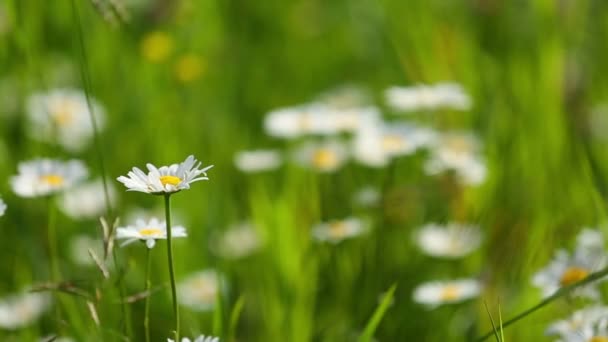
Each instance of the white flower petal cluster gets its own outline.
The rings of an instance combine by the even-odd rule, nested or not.
[[[243,222],[232,226],[222,233],[222,235],[215,241],[211,247],[217,254],[227,259],[240,259],[249,256],[258,250],[262,243],[254,226],[247,222]]]
[[[278,151],[274,150],[252,150],[250,151],[241,151],[236,154],[234,160],[235,166],[241,171],[248,173],[260,172],[264,171],[273,170],[279,167],[283,161]]]
[[[385,98],[389,106],[398,111],[408,112],[426,110],[451,109],[465,111],[471,109],[471,99],[458,83],[438,83],[433,85],[424,85],[424,84],[408,87],[392,86],[385,90]]]
[[[608,340],[608,307],[604,306],[594,305],[574,312],[571,316],[564,320],[560,320],[550,325],[546,331],[546,334],[552,336],[559,336],[558,342],[600,342]]]
[[[312,228],[312,235],[317,241],[335,244],[347,239],[356,237],[366,232],[367,228],[363,221],[357,218],[351,217],[345,219],[319,223]]]
[[[3,198],[0,198],[0,217],[3,216],[7,208],[7,207],[6,203],[1,199]]]
[[[220,341],[219,337],[216,337],[210,336],[201,335],[193,340],[192,340],[186,337],[181,338],[181,342],[218,342]],[[173,339],[169,338],[166,340],[169,342],[175,342]]]
[[[57,89],[44,93],[35,93],[28,99],[27,110],[29,123],[28,132],[32,138],[51,143],[56,142],[68,150],[74,152],[80,151],[88,145],[93,136],[94,132],[86,97],[83,91],[76,89]],[[105,120],[105,112],[103,108],[96,100],[91,98],[91,102],[98,130],[104,127]]]
[[[134,225],[123,227],[118,227],[116,230],[116,239],[127,239],[121,246],[127,245],[138,240],[145,241],[147,248],[153,248],[157,239],[167,239],[166,222],[158,220],[157,218],[151,218],[148,222],[142,219],[138,219]],[[171,229],[172,238],[187,237],[186,229],[181,226],[173,226]]]
[[[418,303],[426,305],[431,309],[443,304],[449,304],[461,302],[478,296],[481,291],[481,285],[477,279],[459,279],[458,280],[442,281],[434,281],[421,284],[414,289],[413,296],[413,300]]]
[[[193,155],[189,155],[183,163],[166,166],[157,167],[149,163],[146,165],[149,173],[145,173],[137,167],[133,167],[132,171],[128,172],[128,176],[121,176],[116,179],[125,185],[129,191],[137,191],[152,194],[166,194],[173,193],[190,188],[190,184],[202,180],[208,180],[206,171],[213,167],[213,165],[200,169],[201,163],[196,160]]]
[[[102,180],[98,179],[93,181],[78,185],[64,192],[58,200],[58,206],[66,215],[74,219],[87,219],[96,218],[102,215],[106,209],[105,197]],[[111,203],[115,202],[117,195],[114,187],[108,184],[108,193]]]
[[[294,152],[294,160],[303,167],[309,168],[319,172],[332,172],[336,171],[345,164],[349,156],[347,147],[343,143],[338,140],[331,139],[323,142],[316,142],[308,141],[299,146]]]
[[[469,185],[477,185],[481,183],[485,180],[487,173],[486,166],[481,156],[481,144],[476,137],[469,133],[458,132],[444,133],[435,143],[432,147],[431,156],[429,160],[425,163],[425,170],[427,174],[432,175],[438,174],[449,170],[454,171],[462,183]]]
[[[577,246],[572,254],[565,250],[558,250],[553,259],[548,265],[536,273],[532,279],[533,284],[541,289],[543,297],[549,297],[561,288],[575,283],[584,279],[592,273],[604,268],[608,265],[608,256],[604,249],[604,241],[603,236],[600,231],[589,229],[584,229],[579,235],[577,239]],[[599,299],[600,295],[597,287],[598,281],[588,284],[573,291],[575,295],[592,299]]]
[[[431,256],[445,258],[460,258],[469,254],[480,246],[482,235],[480,229],[476,226],[454,223],[450,223],[446,225],[440,225],[432,223],[425,225],[418,230],[415,235],[415,240],[420,249],[425,253]]]
[[[217,297],[221,290],[221,286],[222,278],[214,269],[207,269],[192,274],[181,281],[178,285],[178,300],[180,304],[189,308],[192,310],[200,312],[212,310],[215,305]]]
[[[56,193],[72,187],[87,177],[88,173],[86,166],[80,160],[74,160],[64,161],[49,159],[36,159],[25,162],[18,163],[18,174],[12,177],[10,181],[13,191],[18,195],[22,197],[33,197],[44,196]]]
[[[0,300],[0,328],[12,330],[24,327],[33,323],[49,308],[51,301],[49,295],[44,293],[30,292],[11,295]]]

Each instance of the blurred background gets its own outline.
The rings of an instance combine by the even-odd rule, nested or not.
[[[191,154],[211,168],[209,178],[172,197],[174,223],[186,226],[188,237],[174,241],[177,278],[182,283],[182,335],[211,334],[228,341],[353,341],[359,338],[387,290],[397,283],[390,305],[373,335],[376,341],[435,341],[472,340],[492,328],[483,301],[495,319],[511,317],[542,300],[542,291],[531,282],[534,274],[548,264],[558,248],[571,249],[582,227],[601,227],[606,220],[608,119],[608,2],[598,0],[470,1],[320,0],[273,1],[147,0],[37,1],[0,0],[0,180],[0,196],[8,208],[0,220],[0,340],[27,341],[56,336],[82,341],[142,340],[143,300],[131,297],[125,315],[115,284],[122,283],[126,297],[143,292],[146,257],[145,245],[115,246],[117,263],[106,260],[111,276],[106,280],[87,252],[87,246],[102,249],[99,216],[108,214],[94,205],[104,198],[99,181],[86,199],[66,199],[63,194],[46,199],[17,197],[9,182],[19,163],[39,157],[82,160],[88,167],[90,182],[106,176],[111,189],[112,211],[109,223],[119,216],[119,226],[131,225],[139,217],[163,216],[162,198],[127,191],[116,179],[135,166],[177,164]],[[67,128],[47,140],[36,116],[36,101],[45,96],[73,95],[67,120],[83,111],[88,119],[82,72],[88,73],[100,130],[97,144],[90,131],[80,136]],[[55,217],[62,279],[90,297],[52,291],[43,308],[18,308],[16,295],[41,284],[50,288],[46,228],[54,206],[60,209]],[[161,341],[170,336],[172,317],[164,242],[151,249],[153,293],[150,297],[152,340]],[[588,303],[572,297],[559,300],[504,331],[507,341],[545,340],[546,326]],[[465,301],[451,291],[415,296],[422,283],[469,278],[481,287]],[[421,238],[421,231],[430,225],[462,225],[474,230],[455,246],[437,237]],[[3,324],[3,317],[27,317],[38,310],[37,318]],[[97,325],[90,306],[96,306]]]

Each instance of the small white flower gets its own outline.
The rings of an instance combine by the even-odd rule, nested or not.
[[[469,254],[477,248],[481,241],[481,233],[478,227],[454,223],[443,226],[432,223],[424,226],[415,234],[415,239],[419,247],[427,254],[435,257],[452,258],[459,258]]]
[[[157,239],[167,239],[166,223],[165,221],[161,221],[155,218],[151,218],[148,222],[141,219],[137,220],[134,226],[120,227],[116,228],[116,239],[128,239],[120,246],[124,246],[138,240],[145,241],[148,248],[153,248]],[[187,236],[185,228],[181,226],[173,226],[171,229],[172,238],[181,237],[185,237]]]
[[[181,338],[181,342],[220,342],[219,337],[217,337],[201,335],[193,340],[192,340],[186,337]],[[167,341],[170,342],[176,342],[172,339],[168,338]]]
[[[608,341],[608,307],[604,306],[592,306],[574,312],[569,318],[555,322],[549,326],[546,332],[547,335],[559,335],[561,342],[603,342]]]
[[[3,201],[1,197],[0,200],[0,216],[3,216],[6,210],[7,206],[4,201]]]
[[[421,148],[431,145],[436,139],[436,134],[433,130],[416,126],[411,124],[399,122],[400,123],[386,123],[383,127],[380,138],[383,152],[390,157],[409,155]]]
[[[409,87],[401,87],[395,86],[388,88],[385,92],[385,97],[387,102],[394,110],[401,111],[436,110],[442,108],[460,110],[468,110],[471,106],[471,99],[464,91],[460,85],[455,83],[438,83],[434,85],[420,85]]]
[[[65,192],[58,200],[58,206],[68,216],[75,219],[92,218],[96,218],[103,214],[106,209],[105,196],[102,182],[100,179],[79,185]],[[116,198],[116,192],[113,186],[108,183],[108,192],[111,202],[114,202]]]
[[[16,194],[23,197],[32,197],[43,196],[53,194],[69,188],[86,178],[88,172],[84,164],[78,160],[63,161],[47,159],[37,159],[29,161],[18,163],[18,175],[11,177],[11,186]]]
[[[281,157],[278,151],[274,150],[253,150],[251,151],[241,151],[235,155],[234,162],[238,169],[244,172],[257,172],[276,169],[281,165],[282,161]]]
[[[71,89],[58,89],[45,93],[38,93],[31,96],[28,101],[29,135],[33,138],[48,142],[57,142],[70,151],[80,151],[86,146],[93,136],[94,132],[85,95],[81,90]],[[105,121],[105,114],[103,109],[96,100],[90,99],[98,128],[102,128]]]
[[[333,172],[339,169],[347,161],[348,157],[347,150],[343,144],[336,140],[330,140],[321,143],[309,142],[302,144],[294,153],[294,159],[301,165],[320,172]]]
[[[229,229],[222,233],[221,237],[216,241],[212,247],[220,256],[229,259],[239,259],[250,255],[260,248],[261,242],[259,237],[254,228],[251,224],[246,222],[230,227]]]
[[[50,305],[50,297],[46,293],[24,293],[11,295],[0,300],[0,327],[5,329],[14,330],[29,325],[35,321],[47,310]]]
[[[214,308],[218,294],[221,290],[220,283],[221,279],[215,270],[208,270],[200,271],[190,275],[178,284],[178,300],[182,305],[186,306],[195,311],[208,311]]]
[[[158,168],[150,163],[146,165],[148,169],[148,175],[135,166],[128,174],[129,177],[121,176],[116,179],[125,185],[129,191],[137,191],[152,194],[162,194],[178,192],[185,189],[189,189],[191,183],[202,180],[209,180],[206,173],[213,165],[200,169],[201,164],[190,154],[183,163],[166,166],[162,166]]]
[[[348,218],[341,220],[335,220],[318,224],[312,228],[312,234],[315,239],[322,242],[328,242],[334,244],[336,244],[346,239],[353,238],[366,232],[366,227],[360,219],[354,218]]]
[[[466,133],[446,133],[432,145],[432,151],[430,159],[425,164],[425,170],[427,174],[433,175],[450,170],[454,171],[458,177],[464,184],[475,185],[482,183],[486,177],[487,170],[480,154],[480,143],[473,135]]]
[[[572,256],[566,250],[558,250],[555,255],[554,259],[544,268],[539,271],[534,275],[532,280],[533,284],[542,290],[543,297],[547,297],[552,295],[562,287],[573,284],[584,279],[592,273],[604,268],[608,263],[608,256],[603,248],[603,237],[600,235],[595,235],[598,240],[594,243],[587,239],[593,234],[601,234],[586,229],[578,235],[578,243]],[[593,299],[597,299],[601,296],[596,288],[598,281],[578,288],[572,292],[576,295]]]
[[[352,141],[352,154],[354,159],[358,162],[369,167],[380,168],[385,167],[390,161],[389,155],[385,152],[382,141],[383,131],[383,124],[379,118],[370,118],[367,122],[358,129]]]
[[[438,281],[428,282],[420,285],[415,288],[413,294],[413,300],[418,303],[426,305],[433,308],[443,304],[449,304],[461,302],[478,296],[481,291],[481,285],[476,279],[458,279],[460,280],[442,281]]]

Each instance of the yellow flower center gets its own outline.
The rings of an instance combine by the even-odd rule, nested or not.
[[[457,154],[462,155],[469,153],[472,149],[473,147],[470,142],[466,139],[462,137],[453,137],[448,140],[446,144],[448,148],[448,149]]]
[[[458,299],[461,293],[460,289],[458,286],[452,285],[448,285],[443,288],[442,288],[439,296],[441,300],[446,301],[452,301]]]
[[[216,293],[216,289],[215,284],[211,282],[206,279],[196,279],[193,284],[193,288],[195,292],[198,299],[204,302],[211,302],[215,300]]]
[[[60,186],[64,183],[64,179],[62,176],[54,174],[47,174],[49,175],[44,175],[40,177],[40,181],[49,185],[54,186]]]
[[[321,169],[334,167],[338,162],[337,156],[335,152],[327,149],[319,149],[313,152],[312,159],[312,164],[316,167]]]
[[[561,286],[567,286],[573,284],[586,278],[590,273],[587,269],[579,267],[573,266],[565,270],[560,279]]]
[[[608,337],[604,336],[595,336],[590,339],[589,338],[589,342],[608,342]]]
[[[161,230],[157,228],[145,228],[139,230],[140,235],[145,236],[147,237],[152,236],[162,235],[162,230]]]
[[[178,177],[169,175],[165,175],[160,177],[160,181],[162,184],[164,186],[168,184],[175,186],[176,186],[181,183],[182,180]]]
[[[72,122],[73,120],[75,108],[76,106],[74,102],[67,100],[62,100],[50,109],[50,115],[53,120],[57,125],[62,126],[66,125]]]
[[[347,231],[347,226],[344,222],[338,221],[336,222],[329,223],[329,235],[333,238],[340,238],[346,235]]]
[[[396,135],[387,135],[383,137],[382,141],[382,145],[384,149],[384,150],[393,151],[398,150],[406,146],[407,142],[403,139],[403,137]]]

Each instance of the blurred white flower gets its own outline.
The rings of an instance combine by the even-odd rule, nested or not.
[[[445,109],[451,109],[464,111],[471,109],[471,100],[459,84],[453,83],[438,83],[433,85],[424,85],[424,84],[408,87],[393,86],[385,90],[385,97],[389,106],[398,111],[409,111]]]
[[[447,133],[440,137],[433,145],[430,159],[425,164],[425,170],[427,174],[434,175],[450,170],[454,171],[458,177],[464,184],[475,185],[482,183],[485,180],[487,172],[486,166],[482,159],[480,151],[480,143],[473,135],[466,133]]]
[[[408,155],[414,153],[417,149],[428,146],[434,143],[438,135],[433,130],[416,126],[408,123],[385,123],[381,133],[381,144],[383,153],[384,153],[390,157],[394,157]]]
[[[381,198],[381,194],[377,188],[372,186],[365,186],[356,191],[353,197],[353,201],[355,205],[362,207],[373,207],[379,204]]]
[[[573,254],[571,256],[566,250],[558,250],[553,259],[547,266],[536,273],[532,279],[533,284],[541,289],[543,297],[547,297],[552,295],[562,287],[571,285],[584,279],[592,273],[604,268],[608,263],[608,256],[603,247],[603,237],[600,233],[585,229],[579,234],[577,245]],[[596,287],[599,281],[605,280],[605,278],[576,289],[572,292],[578,296],[594,299],[599,299],[600,295]],[[588,240],[591,236],[595,236],[595,242]]]
[[[461,302],[478,296],[481,291],[481,285],[476,279],[458,279],[460,280],[442,281],[436,281],[424,283],[415,288],[413,294],[413,300],[418,303],[426,305],[433,308],[443,304],[449,304]]]
[[[318,101],[334,109],[353,109],[367,106],[370,101],[370,96],[365,90],[355,85],[345,85],[330,90],[323,93],[318,97]]]
[[[11,177],[10,181],[13,191],[18,195],[22,197],[32,197],[43,196],[56,193],[69,188],[86,178],[88,172],[85,166],[81,161],[77,160],[62,161],[49,159],[36,159],[25,162],[18,163],[18,175]]]
[[[239,259],[251,255],[260,248],[261,244],[260,238],[252,225],[246,222],[244,222],[233,226],[224,232],[222,234],[214,243],[212,247],[218,255],[228,259]]]
[[[321,172],[333,172],[340,168],[347,160],[348,156],[347,150],[343,144],[336,140],[329,140],[321,143],[311,142],[307,142],[301,145],[294,153],[294,159],[302,166]]]
[[[50,306],[50,297],[46,293],[28,292],[24,293],[11,295],[0,300],[0,327],[5,329],[14,330],[29,325],[38,319]]]
[[[3,201],[1,197],[0,200],[0,216],[3,216],[6,210],[7,206],[4,201]]]
[[[236,154],[234,160],[235,166],[240,170],[244,172],[257,172],[271,170],[278,168],[282,162],[281,156],[277,150],[252,150],[250,151],[241,151]]]
[[[481,239],[481,232],[478,227],[455,223],[450,223],[446,225],[440,225],[432,223],[422,226],[419,231],[415,234],[415,239],[420,249],[427,254],[435,257],[452,258],[459,258],[469,254],[480,246]]]
[[[95,254],[100,258],[103,258],[104,254],[103,247],[103,240],[97,239],[82,234],[72,237],[70,241],[70,256],[74,264],[81,266],[91,266],[96,264],[89,253],[89,249],[92,249]]]
[[[182,305],[186,306],[195,311],[208,311],[214,308],[218,294],[221,290],[221,278],[215,270],[207,269],[190,275],[178,284],[178,300]]]
[[[312,234],[315,239],[322,242],[328,242],[334,244],[336,244],[346,239],[357,237],[367,231],[365,224],[360,219],[354,218],[348,218],[340,220],[335,220],[318,224],[312,228]]]
[[[85,95],[81,90],[73,89],[58,89],[43,93],[35,93],[28,99],[27,108],[29,123],[29,134],[32,138],[47,142],[56,142],[71,151],[81,151],[89,142],[93,136],[94,132]],[[96,100],[91,99],[91,103],[99,130],[104,126],[105,118],[105,112]]]
[[[87,183],[78,185],[64,192],[58,200],[58,206],[68,216],[75,219],[92,218],[96,218],[103,214],[106,209],[105,198],[102,179],[98,179]],[[114,204],[116,197],[116,189],[110,184],[108,184],[108,194],[110,198],[110,202]]]
[[[574,312],[568,319],[558,321],[550,325],[546,331],[546,335],[559,335],[561,342],[603,342],[608,341],[608,307],[604,306],[592,306]]]
[[[137,167],[133,167],[132,171],[128,172],[128,177],[121,176],[116,179],[125,185],[129,191],[137,191],[152,194],[162,194],[178,192],[185,189],[189,189],[191,183],[202,180],[208,180],[206,171],[213,167],[213,165],[200,169],[201,163],[196,160],[191,154],[183,163],[166,166],[162,166],[158,168],[152,164],[148,163],[147,166],[149,172],[146,174]]]
[[[121,246],[127,245],[138,240],[145,241],[148,248],[153,248],[155,245],[155,240],[160,239],[167,239],[166,221],[161,221],[155,218],[152,218],[148,221],[138,219],[134,226],[118,227],[116,230],[116,239],[127,239]],[[171,229],[172,238],[187,237],[186,229],[181,226],[173,226]]]
[[[354,159],[361,164],[371,167],[378,168],[385,167],[390,160],[389,156],[385,152],[382,141],[383,131],[383,122],[378,118],[371,118],[356,131],[354,138],[352,141],[352,154]]]
[[[186,337],[181,338],[181,342],[220,342],[219,337],[217,337],[201,335],[193,340],[192,340]],[[175,342],[175,341],[169,338],[166,340],[169,342]]]

